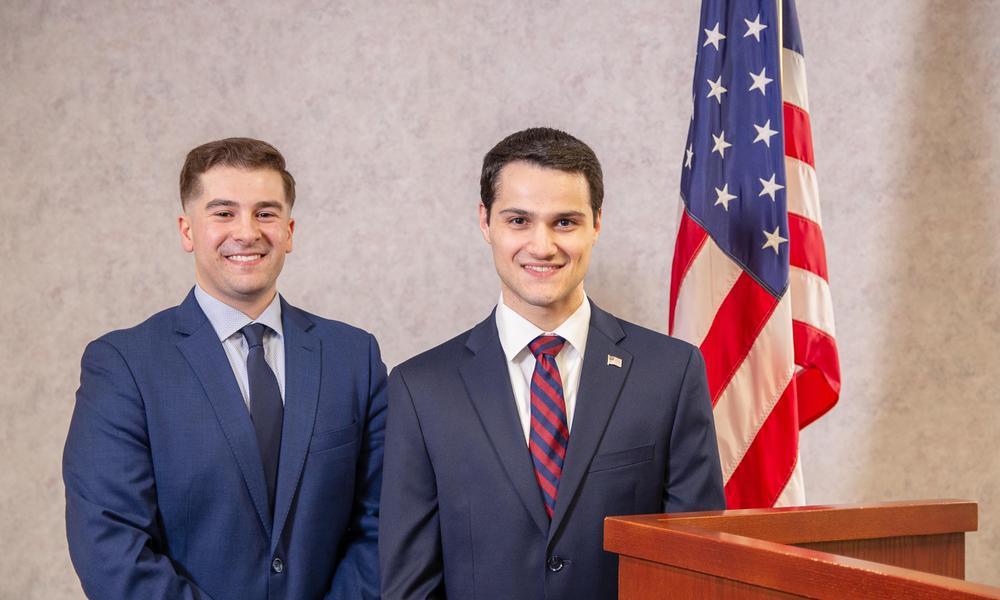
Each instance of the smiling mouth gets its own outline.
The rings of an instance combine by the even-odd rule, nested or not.
[[[263,258],[264,254],[243,254],[239,255],[235,255],[225,256],[228,261],[239,263],[249,263],[254,262]]]
[[[562,265],[522,265],[522,268],[530,272],[536,273],[543,274],[554,272],[562,268]]]

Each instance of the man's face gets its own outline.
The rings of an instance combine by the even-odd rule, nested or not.
[[[219,165],[200,175],[201,195],[188,200],[184,214],[178,218],[183,250],[194,254],[197,280],[200,286],[213,297],[256,318],[273,298],[276,288],[276,281],[283,266],[285,254],[291,251],[294,224],[285,195],[282,178],[278,172],[268,169],[247,170]]]
[[[583,281],[588,268],[591,251],[600,231],[600,214],[595,218],[590,204],[588,184],[583,174],[549,169],[525,162],[515,162],[504,166],[499,175],[497,193],[489,216],[484,206],[480,204],[480,227],[485,239],[491,246],[505,304],[544,329],[557,326],[579,306],[583,299]]]

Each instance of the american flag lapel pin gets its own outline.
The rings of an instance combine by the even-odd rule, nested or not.
[[[607,366],[614,366],[621,369],[623,363],[621,357],[614,356],[609,354],[607,357]]]

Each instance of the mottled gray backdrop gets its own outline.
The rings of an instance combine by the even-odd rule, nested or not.
[[[0,358],[0,537],[8,548],[0,565],[0,597],[57,600],[82,596],[66,553],[60,459],[85,343],[110,329],[129,326],[182,299],[192,283],[192,259],[181,251],[176,231],[178,171],[187,149],[210,139],[244,134],[269,140],[283,150],[299,183],[295,250],[287,262],[280,289],[296,305],[370,329],[380,338],[390,366],[469,327],[488,312],[499,293],[488,250],[477,231],[478,169],[483,153],[502,136],[527,125],[546,124],[569,130],[591,144],[604,162],[607,190],[603,230],[586,288],[603,308],[662,332],[667,324],[667,292],[698,21],[697,1],[500,2],[443,0],[420,2],[55,2],[4,0],[0,5],[0,173],[3,343]],[[800,0],[818,170],[844,380],[840,406],[802,433],[807,496],[814,503],[953,497],[980,501],[980,529],[968,541],[969,578],[1000,586],[1000,408],[998,404],[1000,170],[999,1]]]

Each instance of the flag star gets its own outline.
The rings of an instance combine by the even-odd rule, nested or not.
[[[717,22],[712,30],[704,29],[706,36],[706,40],[703,45],[703,47],[710,44],[717,50],[719,50],[719,42],[727,37],[719,32],[719,23]]]
[[[762,126],[754,124],[754,126],[757,132],[757,136],[752,143],[756,143],[762,141],[769,147],[770,138],[778,133],[776,130],[770,129],[770,120],[766,120],[768,121]]]
[[[765,86],[773,81],[773,79],[766,77],[766,67],[764,67],[759,74],[754,75],[751,71],[749,74],[753,81],[753,83],[748,91],[752,91],[755,89],[759,89],[763,95],[766,95]]]
[[[684,166],[688,168],[692,168],[692,161],[694,154],[693,149],[693,145],[689,145],[689,146],[685,152],[686,156],[685,162]]]
[[[781,243],[786,243],[788,240],[779,235],[779,227],[776,227],[773,233],[763,230],[766,240],[761,249],[773,248],[776,255],[779,254],[779,248]]]
[[[762,185],[762,189],[758,196],[769,195],[773,203],[775,200],[775,192],[784,188],[784,186],[775,182],[775,174],[773,174],[769,180],[765,180],[761,178],[758,178]]]
[[[760,14],[758,14],[753,21],[743,18],[748,28],[747,32],[742,36],[745,37],[754,36],[755,40],[759,42],[760,40],[760,33],[762,30],[767,28],[767,25],[760,23]]]
[[[707,81],[711,88],[711,90],[708,95],[707,98],[715,97],[721,106],[721,95],[729,90],[722,86],[721,81],[722,76],[720,75],[716,81],[708,80]]]
[[[722,189],[714,188],[717,194],[717,198],[715,204],[716,206],[721,204],[727,212],[728,210],[728,205],[730,201],[737,198],[737,196],[729,194],[728,189],[728,184],[725,184]]]
[[[723,159],[725,149],[730,147],[733,145],[725,141],[725,135],[724,131],[721,131],[719,136],[712,134],[714,142],[714,146],[712,152],[718,152]]]

